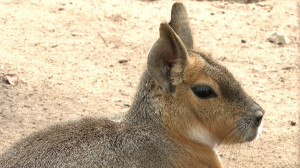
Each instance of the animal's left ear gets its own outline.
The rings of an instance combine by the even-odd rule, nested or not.
[[[175,92],[176,86],[182,82],[182,73],[184,68],[188,62],[188,55],[187,50],[183,43],[179,37],[167,23],[162,23],[160,26],[160,36],[158,40],[153,45],[148,56],[147,67],[148,71],[153,78],[158,84],[165,92]]]
[[[180,38],[184,44],[186,48],[191,49],[193,48],[193,39],[191,29],[189,23],[188,15],[185,6],[181,3],[180,3],[177,2],[173,4],[171,12],[171,20],[169,23],[169,24],[171,27]]]

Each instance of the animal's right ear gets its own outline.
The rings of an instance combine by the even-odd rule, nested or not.
[[[188,55],[187,50],[179,37],[167,23],[161,23],[159,31],[160,31],[160,35],[159,39],[155,42],[150,51],[148,57],[147,63],[147,67],[148,71],[153,78],[162,89],[166,92],[175,92],[176,86],[182,82],[182,72],[188,61]]]

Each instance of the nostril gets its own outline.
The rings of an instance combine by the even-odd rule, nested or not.
[[[263,112],[262,111],[259,111],[255,112],[255,124],[257,127],[260,126],[263,116]]]
[[[261,124],[262,116],[256,118],[256,124],[255,122],[256,126],[259,126]]]

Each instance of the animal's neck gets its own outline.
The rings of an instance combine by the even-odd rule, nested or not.
[[[203,136],[201,137],[195,137],[198,139],[204,139],[204,141],[197,141],[191,138],[188,133],[189,129],[187,127],[183,126],[178,122],[169,120],[169,122],[165,127],[168,136],[172,141],[176,147],[177,151],[174,155],[175,160],[177,160],[179,167],[183,167],[206,168],[222,168],[221,163],[214,144],[211,145],[207,138],[207,134],[203,134],[203,130],[199,129],[194,131],[199,131],[195,134],[198,136]],[[185,119],[182,115],[181,117],[176,118],[184,120]],[[175,109],[171,111],[176,113]],[[188,112],[183,114],[188,115]],[[186,118],[191,118],[190,116]],[[187,122],[189,121],[184,121]]]
[[[204,168],[222,168],[221,162],[218,155],[216,150],[205,145],[200,144],[192,142],[193,141],[178,141],[180,142],[175,142],[178,147],[180,152],[174,155],[175,159],[176,160],[180,162],[176,163],[181,167],[185,167]]]
[[[137,91],[131,108],[126,115],[125,118],[126,121],[131,123],[132,124],[139,125],[143,123],[149,124],[152,125],[157,125],[161,124],[161,111],[159,105],[158,98],[157,100],[158,95],[156,91],[158,90],[158,88],[157,84],[153,80],[147,71],[146,70],[143,74]]]
[[[167,129],[169,128],[163,121],[163,110],[169,109],[169,110],[174,112],[175,109],[170,110],[171,107],[166,108],[160,107],[164,104],[162,92],[146,70],[143,74],[137,91],[131,108],[128,112],[125,117],[125,121],[133,125],[142,125],[153,126],[157,129],[161,130],[162,128]],[[221,168],[221,164],[215,149],[208,147],[205,145],[198,144],[188,140],[187,139],[183,140],[179,137],[170,134],[168,130],[162,130],[169,137],[166,139],[172,139],[173,145],[178,147],[173,152],[173,158],[176,160],[179,167],[186,167],[217,168]]]

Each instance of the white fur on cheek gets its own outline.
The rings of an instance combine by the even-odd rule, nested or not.
[[[210,134],[207,130],[200,126],[194,126],[196,127],[192,127],[188,132],[189,138],[194,141],[213,148],[216,147],[217,143],[216,139]]]
[[[263,125],[263,120],[258,128],[257,135],[255,139],[259,138],[260,134],[261,134]]]

